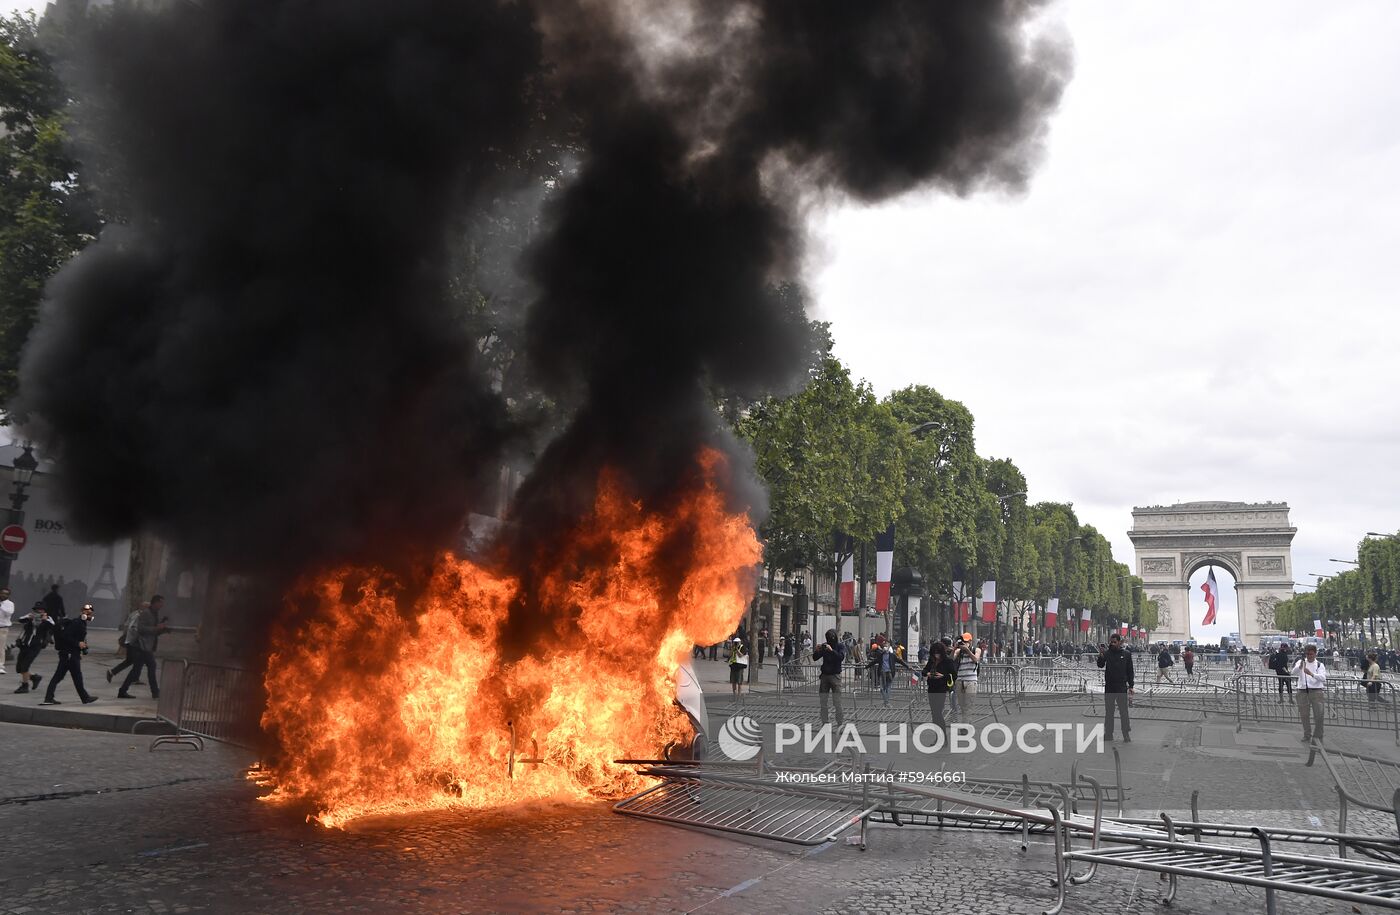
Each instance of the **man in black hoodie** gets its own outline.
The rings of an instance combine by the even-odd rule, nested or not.
[[[826,631],[825,642],[816,646],[813,651],[813,658],[821,663],[819,684],[820,706],[820,718],[823,725],[828,724],[828,694],[834,702],[838,730],[844,727],[844,715],[841,702],[841,671],[845,656],[845,649],[838,639],[838,635],[835,629]]]
[[[55,635],[55,645],[59,658],[58,667],[49,683],[43,705],[60,704],[55,698],[55,689],[64,676],[70,673],[77,693],[83,704],[89,704],[97,700],[86,692],[81,669],[81,656],[87,649],[86,637],[88,624],[93,618],[94,610],[92,604],[85,604],[78,618],[61,620],[57,627]]]
[[[1129,716],[1129,697],[1134,691],[1134,675],[1132,655],[1122,649],[1120,636],[1116,634],[1110,637],[1108,648],[1097,656],[1097,665],[1104,672],[1105,738],[1112,742],[1114,734],[1114,708],[1120,713],[1124,743],[1131,742]]]

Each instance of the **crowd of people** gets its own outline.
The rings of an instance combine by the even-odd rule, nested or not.
[[[82,669],[82,658],[88,654],[88,628],[95,618],[94,604],[83,604],[76,616],[69,616],[58,586],[54,585],[44,599],[34,603],[29,612],[16,618],[9,588],[0,588],[0,632],[4,645],[4,661],[0,663],[0,675],[12,656],[20,682],[14,694],[38,693],[45,677],[32,671],[34,662],[51,646],[58,656],[57,668],[49,680],[41,705],[60,705],[56,690],[65,679],[70,679],[82,704],[91,704],[99,699],[87,691]],[[155,665],[155,655],[160,635],[169,629],[160,614],[165,601],[161,595],[155,595],[131,612],[120,628],[118,646],[125,657],[121,664],[104,672],[109,683],[123,670],[129,669],[117,694],[117,698],[130,698],[129,688],[140,683],[143,672],[153,698],[160,698]]]
[[[987,661],[1021,658],[1090,657],[1104,676],[1104,735],[1111,742],[1119,733],[1125,743],[1131,742],[1130,699],[1136,688],[1135,656],[1141,654],[1149,668],[1156,662],[1156,683],[1176,683],[1171,671],[1180,663],[1187,677],[1194,677],[1198,647],[1191,643],[1130,646],[1116,633],[1106,643],[1030,642],[1014,651],[1000,641],[976,640],[971,632],[920,643],[915,660],[906,657],[906,647],[879,633],[863,643],[851,634],[830,629],[816,645],[807,631],[780,636],[772,643],[766,630],[760,630],[752,643],[741,628],[729,641],[711,647],[695,646],[694,657],[723,658],[729,665],[732,692],[742,693],[750,662],[762,665],[770,647],[783,665],[819,664],[818,682],[820,719],[826,725],[833,710],[838,728],[846,723],[841,697],[851,669],[860,670],[881,693],[887,706],[896,677],[905,676],[927,689],[931,721],[946,730],[950,716],[968,718],[977,694],[978,670]],[[1351,668],[1360,668],[1368,702],[1385,703],[1383,671],[1400,669],[1400,661],[1393,650],[1324,649],[1310,643],[1295,654],[1285,641],[1266,654],[1265,667],[1277,676],[1279,701],[1297,704],[1304,742],[1322,741],[1328,659],[1335,665],[1344,657]],[[1201,649],[1234,661],[1235,671],[1242,673],[1249,650],[1242,648]]]

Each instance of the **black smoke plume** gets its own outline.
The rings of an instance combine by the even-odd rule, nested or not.
[[[577,159],[540,215],[541,233],[517,265],[531,292],[522,326],[532,385],[570,410],[568,426],[539,457],[516,499],[500,555],[526,580],[526,594],[508,629],[514,654],[560,631],[559,613],[530,598],[530,569],[559,548],[550,538],[590,504],[599,467],[617,468],[645,502],[663,507],[690,473],[704,444],[740,453],[720,427],[708,392],[719,388],[755,397],[793,383],[805,357],[806,335],[776,303],[774,285],[800,273],[805,210],[843,196],[870,202],[928,185],[957,193],[1025,184],[1070,68],[1063,46],[1031,36],[1038,5],[1007,0],[776,0],[625,3],[596,0],[346,2],[342,0],[201,0],[97,15],[80,62],[95,150],[126,187],[126,227],[111,229],[58,278],[23,366],[21,414],[64,469],[64,493],[75,530],[98,539],[151,528],[197,554],[268,575],[346,561],[420,557],[451,543],[478,482],[517,441],[508,406],[474,365],[474,342],[444,293],[452,236],[461,220],[519,182],[522,164],[553,148]],[[734,506],[761,510],[761,498],[733,476]]]

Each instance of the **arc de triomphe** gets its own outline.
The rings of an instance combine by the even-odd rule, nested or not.
[[[1252,649],[1261,634],[1276,631],[1273,614],[1275,604],[1293,595],[1291,542],[1297,530],[1289,524],[1287,503],[1205,502],[1133,508],[1133,527],[1127,534],[1135,546],[1137,573],[1143,580],[1146,595],[1159,602],[1159,625],[1152,635],[1154,642],[1190,638],[1193,621],[1189,616],[1190,578],[1198,569],[1212,564],[1228,571],[1235,578],[1241,640]]]

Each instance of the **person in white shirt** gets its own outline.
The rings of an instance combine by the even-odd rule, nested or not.
[[[10,644],[9,631],[15,608],[14,604],[10,598],[10,588],[0,588],[0,675],[6,672],[4,665],[5,649]]]
[[[1323,739],[1323,721],[1327,676],[1326,667],[1317,659],[1317,646],[1309,644],[1305,649],[1304,656],[1293,664],[1292,672],[1296,678],[1295,689],[1299,714],[1303,730],[1302,742],[1309,743],[1315,740],[1320,743]]]

